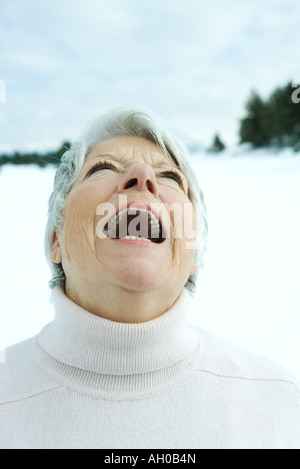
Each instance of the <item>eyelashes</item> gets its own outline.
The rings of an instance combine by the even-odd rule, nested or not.
[[[88,172],[86,176],[86,178],[90,177],[91,175],[100,170],[108,169],[111,170],[117,170],[116,166],[110,162],[106,161],[98,161]]]
[[[109,161],[104,160],[100,160],[90,168],[85,178],[86,179],[93,175],[95,173],[102,170],[110,170],[119,172],[119,170],[114,164]],[[169,170],[158,173],[158,177],[165,178],[175,181],[179,187],[183,189],[184,188],[184,184],[183,179],[179,172],[178,172],[174,170]]]
[[[183,180],[181,176],[177,171],[173,171],[169,170],[162,173],[160,173],[160,177],[164,177],[175,181],[182,189],[183,187]]]

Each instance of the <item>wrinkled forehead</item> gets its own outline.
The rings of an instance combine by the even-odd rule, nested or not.
[[[98,144],[86,155],[85,162],[89,162],[94,159],[109,158],[125,163],[143,162],[154,167],[168,165],[178,166],[175,158],[163,150],[155,143],[142,137],[130,136],[126,135],[112,138]]]

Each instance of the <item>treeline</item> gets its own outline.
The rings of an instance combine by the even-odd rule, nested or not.
[[[257,92],[253,91],[249,99],[246,104],[247,115],[241,120],[239,133],[240,143],[250,143],[255,147],[278,147],[276,148],[291,147],[296,151],[300,151],[300,106],[299,99],[295,99],[298,91],[294,89],[292,81],[286,85],[278,88],[273,91],[268,98],[264,100]]]
[[[255,148],[270,147],[281,149],[279,148],[289,147],[294,149],[294,151],[300,151],[300,100],[298,96],[300,93],[300,87],[296,91],[293,82],[289,82],[285,86],[276,88],[267,99],[263,99],[257,91],[252,91],[245,105],[246,111],[246,115],[240,120],[239,133],[239,143],[249,143]],[[218,153],[224,150],[225,146],[217,133],[208,151],[212,153]]]
[[[291,147],[296,151],[300,151],[300,98],[298,99],[299,90],[295,90],[292,81],[286,85],[275,89],[267,99],[263,99],[256,91],[252,91],[248,100],[245,105],[246,115],[240,120],[239,135],[239,143],[250,143],[254,148],[265,147],[272,147],[276,148]],[[58,165],[63,153],[71,147],[70,142],[66,141],[60,147],[57,151],[42,154],[36,153],[24,153],[16,152],[12,154],[6,154],[0,155],[0,166],[7,164],[21,165],[22,164],[34,164],[40,167],[44,167],[48,165]],[[219,134],[216,134],[211,145],[207,150],[213,154],[220,154],[226,147]],[[297,97],[295,100],[295,93]]]
[[[33,164],[38,166],[42,168],[48,165],[58,165],[63,154],[66,151],[71,147],[71,143],[67,141],[60,146],[58,150],[44,153],[40,154],[36,152],[30,153],[25,153],[15,152],[11,154],[4,154],[0,155],[0,167],[7,164],[20,165],[28,165]]]

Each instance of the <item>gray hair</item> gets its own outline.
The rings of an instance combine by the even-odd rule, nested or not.
[[[85,130],[80,140],[72,145],[70,149],[63,154],[55,175],[53,190],[49,200],[48,217],[45,234],[45,253],[52,272],[52,277],[49,283],[50,288],[57,286],[64,287],[66,279],[62,264],[57,264],[50,260],[50,256],[54,231],[62,227],[64,222],[64,210],[68,196],[87,156],[95,146],[102,142],[115,137],[126,135],[141,137],[153,142],[169,156],[174,160],[187,179],[189,190],[188,195],[196,211],[197,252],[196,257],[197,266],[202,266],[206,243],[207,225],[205,204],[203,195],[189,162],[189,156],[186,148],[180,141],[169,133],[164,124],[158,117],[143,109],[119,108],[110,110],[90,123]],[[185,286],[192,293],[195,288],[197,275],[191,275]]]

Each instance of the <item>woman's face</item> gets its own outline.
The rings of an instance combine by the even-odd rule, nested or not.
[[[76,291],[76,286],[88,282],[90,288],[101,288],[109,285],[133,291],[156,291],[162,294],[179,293],[190,275],[197,271],[194,265],[195,249],[189,238],[193,237],[194,220],[195,214],[187,194],[188,190],[187,183],[184,176],[173,161],[166,156],[154,143],[142,138],[131,136],[121,136],[106,141],[96,146],[87,156],[84,164],[68,197],[65,210],[64,226],[57,236],[59,243],[59,250],[54,252],[57,263],[61,259],[66,276],[66,284]]]

